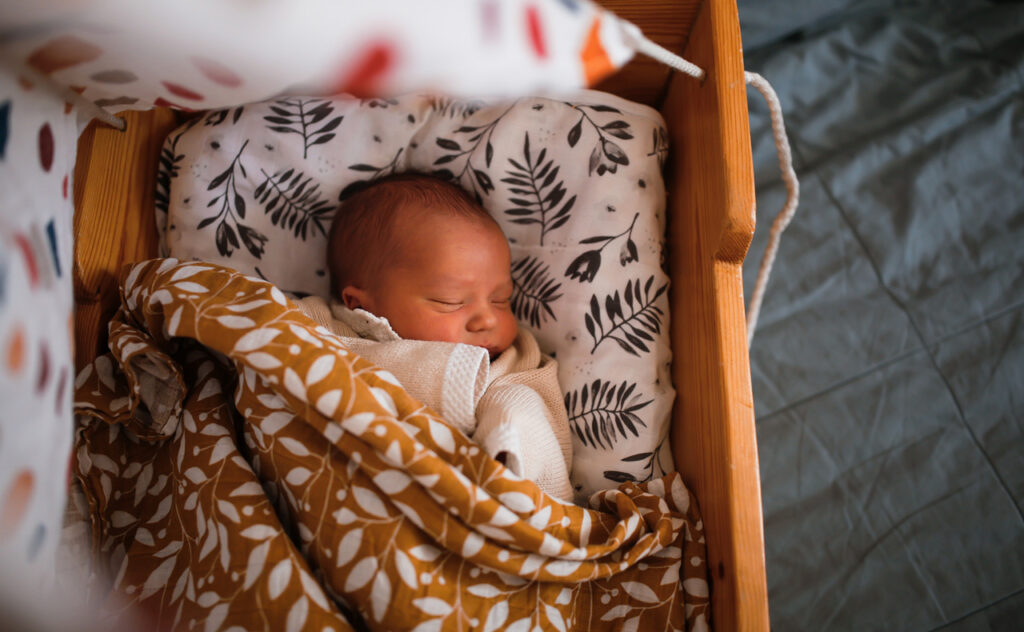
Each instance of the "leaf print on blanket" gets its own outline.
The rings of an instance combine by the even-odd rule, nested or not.
[[[517,104],[513,103],[499,115],[490,121],[480,125],[464,125],[454,130],[453,135],[463,134],[468,135],[465,146],[456,139],[438,136],[435,140],[437,146],[449,152],[434,160],[433,165],[436,169],[432,173],[436,176],[446,180],[454,181],[465,188],[464,181],[469,174],[469,187],[478,203],[483,204],[483,195],[488,195],[496,188],[487,172],[473,165],[473,159],[482,142],[484,146],[484,164],[487,169],[491,166],[494,155],[494,149],[491,139],[498,124]],[[454,164],[450,167],[444,166],[465,158],[462,168],[456,174],[453,170]]]
[[[620,165],[624,166],[629,164],[629,158],[620,146],[609,138],[609,136],[624,140],[632,139],[633,135],[629,124],[626,120],[618,118],[603,124],[597,122],[585,109],[591,110],[594,114],[603,113],[622,114],[619,109],[606,105],[591,105],[566,102],[567,105],[580,112],[580,118],[567,134],[567,142],[570,147],[575,147],[583,135],[583,123],[586,122],[597,134],[597,143],[592,149],[588,163],[588,175],[595,173],[599,176],[609,173],[615,173]]]
[[[322,197],[319,191],[320,183],[314,182],[312,176],[304,177],[303,173],[290,168],[269,174],[261,168],[261,172],[265,179],[254,191],[254,197],[259,203],[264,205],[265,212],[270,215],[272,224],[293,230],[296,237],[306,240],[310,225],[324,236],[328,235],[325,225],[329,226],[330,219],[333,214],[334,206]]]
[[[309,149],[313,146],[326,143],[335,137],[334,130],[342,123],[343,115],[332,118],[322,125],[315,127],[334,112],[334,106],[330,100],[320,99],[287,98],[276,101],[269,106],[273,113],[262,117],[269,123],[268,128],[273,131],[284,134],[299,134],[303,139],[303,159],[307,158]]]
[[[348,169],[356,171],[370,173],[374,174],[367,180],[357,180],[350,183],[341,190],[338,197],[339,202],[343,201],[359,190],[366,187],[373,180],[381,178],[395,173],[398,161],[405,148],[400,146],[391,161],[381,167],[365,163],[358,163],[349,165]]]
[[[451,118],[460,117],[464,119],[470,117],[485,105],[484,101],[475,100],[465,101],[459,100],[449,97],[433,95],[428,98],[432,111],[447,118]]]
[[[638,261],[639,257],[636,245],[632,238],[632,231],[640,213],[636,213],[629,227],[624,231],[616,235],[591,237],[581,240],[579,244],[591,244],[604,242],[598,249],[585,251],[574,259],[566,269],[565,276],[584,282],[589,282],[593,281],[602,262],[601,253],[608,245],[620,237],[627,236],[619,252],[619,261],[623,267],[632,262]]]
[[[513,294],[511,300],[511,308],[518,321],[529,323],[533,328],[538,328],[549,319],[558,320],[550,305],[563,295],[558,292],[562,285],[551,278],[549,266],[536,256],[527,256],[512,263],[511,272],[513,283]]]
[[[571,217],[570,212],[578,196],[573,195],[562,205],[562,201],[567,191],[563,181],[558,179],[559,168],[552,159],[545,161],[548,149],[544,148],[534,155],[531,151],[529,135],[527,131],[524,135],[523,150],[523,164],[509,156],[508,161],[513,168],[506,170],[507,176],[500,181],[510,185],[509,192],[517,197],[508,198],[515,207],[504,210],[505,214],[512,218],[508,221],[518,224],[536,224],[540,226],[539,245],[543,246],[546,234],[564,225]]]
[[[661,126],[657,126],[652,132],[652,150],[647,155],[648,157],[652,156],[656,156],[659,163],[659,167],[663,167],[667,158],[669,147],[669,140],[667,130]]]
[[[160,153],[155,181],[154,203],[156,210],[166,216],[169,210],[171,180],[178,177],[180,170],[180,164],[185,158],[185,153],[178,153],[177,145],[184,133],[192,127],[186,126],[176,134],[172,134],[162,148]]]
[[[648,343],[654,342],[654,335],[660,333],[664,311],[654,303],[667,290],[668,282],[651,292],[655,277],[652,275],[641,289],[640,280],[627,281],[625,290],[621,298],[618,290],[605,297],[605,314],[608,324],[607,329],[601,315],[602,311],[596,295],[591,296],[589,313],[585,314],[585,325],[594,341],[591,351],[592,355],[600,344],[610,339],[616,342],[623,350],[632,355],[638,356],[640,351],[649,352]],[[623,312],[623,297],[629,312],[628,316]]]
[[[239,221],[245,218],[246,206],[244,199],[237,191],[235,168],[237,167],[243,178],[247,178],[246,169],[239,159],[250,141],[246,140],[226,170],[217,175],[208,185],[207,190],[223,189],[207,203],[208,208],[220,202],[220,208],[216,215],[203,219],[197,226],[198,231],[217,221],[215,241],[219,253],[223,256],[228,257],[243,244],[253,257],[262,258],[267,237]]]
[[[203,125],[214,127],[224,123],[230,113],[232,124],[237,124],[244,110],[244,106],[239,106],[234,108],[226,108],[209,112],[203,119]]]
[[[190,621],[243,629],[351,629],[342,616],[359,629],[551,629],[685,629],[707,610],[707,568],[700,517],[677,473],[593,495],[590,509],[557,502],[526,480],[514,476],[374,367],[300,313],[275,286],[220,266],[157,259],[136,265],[125,277],[121,308],[112,320],[109,354],[99,357],[77,381],[76,412],[90,419],[76,438],[80,457],[73,464],[96,516],[98,554],[121,570],[115,592],[166,628],[188,627]],[[143,442],[131,435],[151,417],[130,393],[135,392],[138,353],[182,369],[184,402],[177,427]],[[634,387],[588,385],[587,409],[595,398],[626,410],[642,403]],[[401,598],[408,608],[389,606]]]
[[[607,480],[617,483],[631,482],[636,483],[648,482],[657,476],[665,475],[666,467],[660,462],[664,444],[667,439],[667,434],[651,451],[638,453],[622,458],[621,462],[625,464],[639,463],[643,463],[641,476],[622,470],[607,470],[602,473]],[[624,469],[630,466],[625,465]]]
[[[626,381],[616,385],[611,382],[598,379],[589,385],[585,384],[579,389],[567,392],[564,397],[564,402],[573,431],[584,446],[605,449],[611,449],[619,439],[629,437],[639,437],[642,428],[646,428],[646,424],[637,413],[653,401],[636,392],[637,384]]]

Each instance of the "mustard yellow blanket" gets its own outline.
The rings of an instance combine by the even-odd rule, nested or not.
[[[134,265],[121,284],[121,308],[110,324],[110,351],[82,371],[76,383],[76,411],[81,415],[73,467],[88,499],[96,558],[113,579],[110,617],[131,614],[164,629],[381,630],[641,630],[706,629],[709,611],[704,538],[697,507],[677,475],[594,495],[591,510],[553,500],[485,455],[474,443],[405,393],[388,375],[342,347],[338,338],[314,324],[270,284],[218,266],[161,259]]]

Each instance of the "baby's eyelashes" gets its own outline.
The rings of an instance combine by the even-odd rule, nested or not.
[[[444,311],[454,311],[462,307],[464,303],[462,301],[458,301],[438,299],[428,299],[431,303],[437,306]]]

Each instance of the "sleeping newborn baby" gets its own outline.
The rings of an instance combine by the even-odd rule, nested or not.
[[[534,336],[517,325],[509,305],[513,291],[508,243],[499,225],[459,187],[429,176],[407,173],[376,180],[344,201],[338,210],[329,236],[328,259],[334,296],[330,303],[314,296],[297,303],[313,319],[344,338],[350,349],[392,373],[408,392],[472,438],[493,457],[555,498],[570,501],[571,438],[554,360],[540,353]]]

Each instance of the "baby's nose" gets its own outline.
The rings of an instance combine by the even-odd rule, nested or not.
[[[467,325],[468,330],[476,332],[479,331],[485,331],[494,327],[497,322],[497,317],[492,306],[483,306],[476,310]]]

